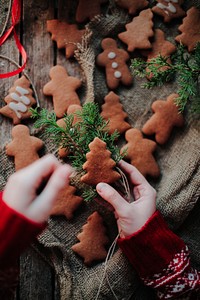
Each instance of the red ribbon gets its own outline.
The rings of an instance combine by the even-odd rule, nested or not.
[[[6,78],[17,75],[23,71],[26,65],[27,59],[27,54],[18,37],[15,28],[16,24],[20,21],[21,11],[21,0],[13,0],[12,9],[12,24],[10,28],[7,31],[0,39],[0,46],[6,41],[11,34],[13,32],[16,45],[22,57],[24,62],[23,65],[16,70],[11,72],[0,74],[0,78]]]

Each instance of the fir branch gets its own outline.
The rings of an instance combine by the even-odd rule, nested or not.
[[[65,126],[63,129],[57,123],[57,119],[54,112],[49,112],[45,109],[40,110],[36,109],[31,109],[32,114],[32,118],[36,119],[35,124],[36,128],[44,127],[44,136],[53,141],[58,147],[67,148],[70,152],[68,157],[72,165],[80,175],[85,173],[82,167],[86,160],[86,154],[90,151],[89,144],[93,141],[95,137],[98,137],[107,144],[107,148],[111,153],[112,159],[117,163],[124,157],[124,153],[120,154],[120,149],[116,145],[116,140],[119,136],[119,134],[116,130],[111,136],[108,132],[108,121],[105,121],[100,114],[98,105],[94,103],[86,103],[81,110],[75,113],[78,117],[78,121],[73,125],[74,115],[68,115],[64,116]],[[84,200],[89,201],[98,195],[95,188],[87,185],[87,189],[84,185],[84,188],[80,187],[79,190]]]
[[[148,61],[145,61],[140,58],[136,58],[131,61],[131,69],[133,74],[137,76],[144,77],[148,78],[148,82],[144,83],[141,87],[148,88],[152,88],[156,86],[161,86],[165,83],[170,81],[176,77],[177,79],[178,87],[179,87],[177,92],[179,96],[176,100],[176,104],[178,105],[181,112],[183,112],[188,102],[191,101],[193,107],[195,103],[195,112],[200,111],[200,106],[198,107],[199,103],[196,102],[196,99],[198,99],[199,91],[200,63],[200,43],[198,43],[193,53],[188,53],[186,49],[183,45],[179,45],[175,53],[169,57],[164,57],[160,55]],[[172,60],[169,64],[169,58]]]
[[[87,202],[89,202],[93,200],[93,199],[98,197],[99,196],[95,188],[90,187],[86,189],[82,192],[82,193],[81,195],[83,199]]]

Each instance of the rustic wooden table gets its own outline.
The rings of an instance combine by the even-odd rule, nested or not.
[[[42,91],[44,86],[49,80],[49,71],[52,66],[58,64],[63,65],[67,70],[70,75],[81,78],[81,71],[77,62],[72,59],[68,60],[66,59],[64,50],[58,50],[46,28],[46,21],[52,19],[57,19],[64,21],[73,22],[78,0],[26,0],[22,2],[22,12],[20,24],[16,27],[17,33],[28,55],[28,59],[25,70],[32,82],[37,92],[39,102],[41,107],[52,110],[52,99],[44,96]],[[15,296],[15,300],[56,300],[60,299],[59,288],[56,276],[53,268],[35,251],[31,246],[21,257],[19,262],[20,272],[19,284]],[[1,56],[6,56],[21,65],[22,59],[19,53],[12,35],[0,48],[0,73],[5,73],[16,69],[16,65]],[[1,150],[4,149],[5,144],[11,140],[11,132],[13,125],[11,120],[0,115],[0,124],[1,128],[0,132]],[[12,87],[14,82],[19,76],[19,75],[4,79],[0,79],[0,85],[1,107],[5,105],[3,100],[8,94],[9,89]],[[29,126],[33,126],[30,120],[22,122]],[[0,0],[0,2],[7,1],[9,4],[9,0]],[[2,299],[0,294],[0,300]]]
[[[70,75],[80,77],[80,71],[78,65],[73,59],[67,61],[65,57],[64,50],[57,50],[46,29],[46,20],[57,18],[60,20],[71,21],[74,17],[74,12],[78,1],[72,1],[60,0],[56,1],[52,0],[27,0],[22,2],[22,12],[21,21],[17,28],[17,32],[28,56],[27,64],[25,70],[31,79],[36,89],[41,107],[52,109],[52,101],[44,96],[42,92],[43,87],[49,80],[49,71],[52,66],[56,64],[60,64],[66,67]],[[59,299],[59,292],[55,275],[53,270],[33,249],[29,249],[20,259],[20,281],[16,295],[16,299],[30,300],[32,299],[37,300],[44,300]],[[21,58],[14,41],[13,34],[0,48],[0,55],[8,57],[20,64],[22,63]],[[1,128],[0,133],[1,146],[3,150],[5,143],[11,140],[11,130],[13,126],[11,119],[0,116],[0,124]],[[5,105],[3,100],[12,86],[14,81],[19,77],[15,76],[4,79],[0,79],[0,85],[1,107]],[[0,58],[0,73],[5,73],[16,69],[16,66],[5,59]],[[27,120],[26,125],[30,125]]]

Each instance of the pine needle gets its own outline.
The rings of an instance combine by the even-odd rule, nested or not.
[[[177,92],[179,96],[176,100],[176,103],[182,113],[185,109],[188,103],[190,103],[190,110],[196,113],[200,113],[199,89],[200,67],[200,41],[196,46],[195,50],[190,54],[183,45],[179,45],[176,52],[170,57],[164,57],[160,55],[148,61],[144,61],[144,60],[140,58],[136,58],[131,61],[131,69],[133,74],[140,77],[144,78],[145,77],[150,79],[141,86],[144,88],[152,88],[156,86],[161,86],[165,83],[170,81],[176,78],[178,85],[178,90]],[[169,58],[171,59],[171,63],[169,63]]]

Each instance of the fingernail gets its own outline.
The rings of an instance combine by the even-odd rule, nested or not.
[[[106,184],[104,183],[101,183],[97,184],[96,189],[99,191],[97,192],[102,192],[102,190],[106,188]]]

